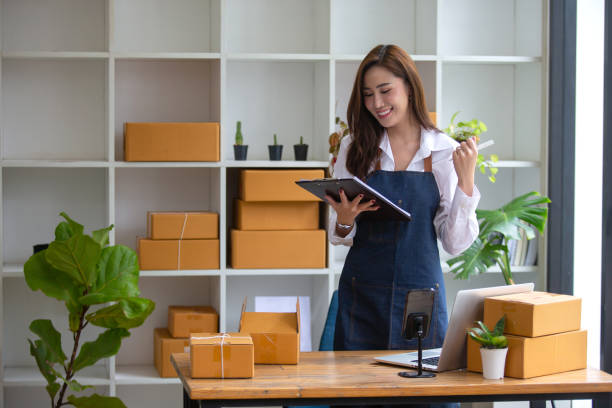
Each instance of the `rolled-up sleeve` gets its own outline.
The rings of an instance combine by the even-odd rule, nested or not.
[[[339,236],[336,232],[335,224],[336,226],[337,215],[334,209],[329,205],[328,230],[328,235],[330,242],[334,245],[341,245],[352,246],[354,237],[357,229],[357,222],[355,222],[353,227],[349,234],[344,237]],[[334,178],[342,178],[353,177],[348,171],[346,167],[346,154],[351,141],[350,135],[343,138],[334,168]]]

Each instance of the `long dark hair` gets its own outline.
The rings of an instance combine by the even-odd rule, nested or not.
[[[369,69],[374,66],[381,66],[386,68],[395,76],[403,79],[408,86],[410,98],[408,104],[414,118],[424,129],[436,129],[428,114],[422,83],[413,60],[403,49],[395,45],[378,45],[371,50],[362,61],[357,72],[348,106],[347,115],[348,126],[353,139],[348,151],[346,165],[348,170],[358,178],[365,180],[373,162],[378,159],[379,153],[378,149],[384,130],[378,121],[367,109],[363,101],[363,85],[364,76]]]

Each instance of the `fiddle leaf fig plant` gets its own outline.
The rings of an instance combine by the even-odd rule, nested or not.
[[[63,212],[59,214],[66,220],[59,223],[55,230],[55,239],[48,248],[31,256],[24,266],[25,281],[32,291],[40,290],[48,296],[64,302],[68,313],[68,321],[73,340],[70,353],[65,355],[62,345],[62,336],[49,319],[38,319],[31,322],[29,328],[39,338],[33,341],[29,339],[30,351],[48,385],[46,389],[51,399],[51,406],[57,408],[66,405],[72,405],[78,408],[101,407],[121,408],[125,406],[119,398],[96,395],[84,396],[66,395],[66,391],[79,392],[92,387],[80,384],[75,378],[76,373],[86,367],[93,365],[101,359],[111,357],[119,351],[122,340],[130,335],[128,330],[141,325],[154,309],[155,305],[150,299],[142,298],[138,288],[139,270],[137,254],[130,248],[120,245],[109,246],[108,235],[113,226],[94,231],[89,235],[84,234],[84,227]],[[89,324],[106,328],[95,340],[79,344],[84,330]]]

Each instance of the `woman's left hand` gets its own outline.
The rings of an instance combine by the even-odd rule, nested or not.
[[[476,163],[478,155],[478,151],[475,138],[473,137],[461,143],[454,151],[452,156],[454,167],[458,177],[458,186],[466,195],[471,196],[473,192],[474,184],[474,176]]]

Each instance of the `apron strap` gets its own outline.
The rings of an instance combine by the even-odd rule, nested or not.
[[[424,171],[427,172],[432,172],[432,159],[431,155],[425,158],[424,159]]]
[[[382,150],[379,148],[378,147],[377,156],[375,167],[375,171],[381,170],[381,161],[380,159],[382,154]]]

